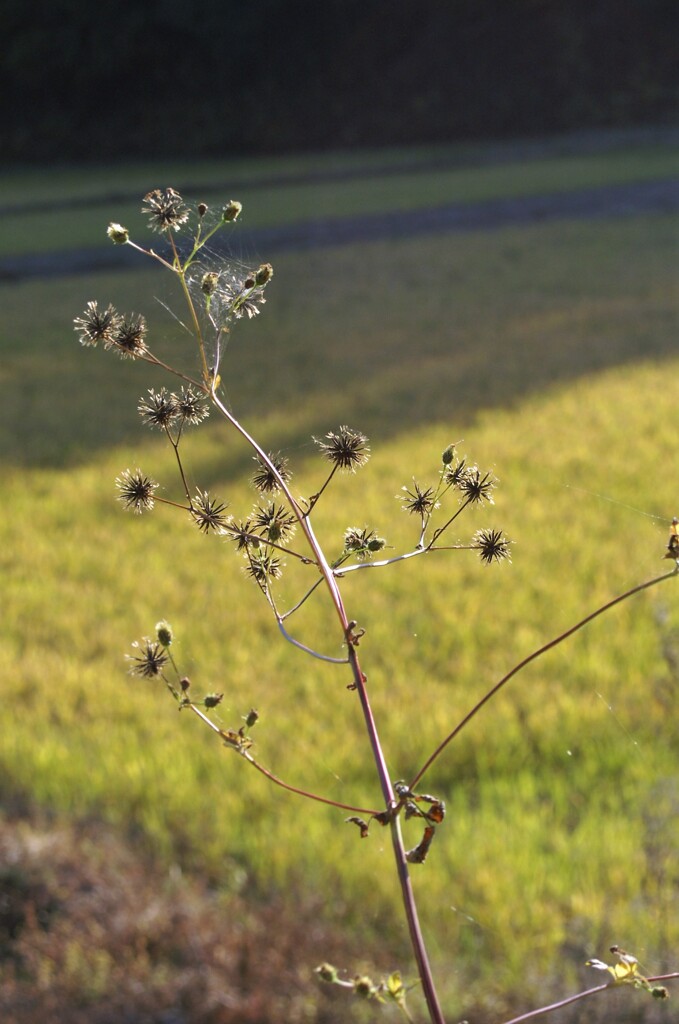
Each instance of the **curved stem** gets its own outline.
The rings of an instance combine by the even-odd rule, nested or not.
[[[172,436],[168,427],[165,425],[165,431],[169,441],[174,451],[180,476],[182,481],[183,488],[190,508],[192,503],[191,497],[183,466],[179,452],[179,437],[175,440]]]
[[[530,654],[514,667],[487,692],[438,746],[410,782],[408,787],[413,789],[447,746],[489,701],[517,674],[529,664],[571,636],[599,616],[632,596],[679,574],[679,565],[671,571],[636,586],[609,601],[568,629]]]
[[[277,622],[280,632],[287,641],[310,656],[328,663],[346,665],[349,660],[347,657],[341,658],[336,658],[319,652],[293,637],[283,626],[283,618],[280,614],[276,613]]]
[[[344,810],[357,814],[363,814],[374,818],[379,812],[373,809],[352,806],[302,789],[285,782],[278,777],[258,762],[248,753],[244,752],[242,756],[258,771],[276,785],[292,793]]]
[[[620,984],[609,982],[581,992],[544,1007],[524,1013],[502,1023],[505,1024],[522,1024],[526,1021],[542,1016],[598,993],[614,988],[619,988]],[[675,972],[668,975],[646,978],[647,982],[654,983],[679,977],[679,972]]]
[[[400,827],[400,818],[393,814],[390,823],[392,845],[412,947],[432,1024],[445,1024],[434,982],[421,929]],[[361,669],[355,647],[350,644],[349,653],[355,684],[360,700],[386,807],[393,810],[397,803],[379,739],[365,684],[366,678]]]
[[[349,621],[334,573],[312,529],[309,513],[304,511],[291,493],[287,484],[263,449],[224,405],[219,398],[213,385],[211,392],[212,400],[225,418],[243,438],[274,475],[307,540],[315,561],[324,579],[341,624],[348,647],[354,687],[357,691],[386,809],[392,810],[397,804],[366,688],[366,677],[361,669],[355,647],[349,638]],[[408,923],[410,939],[432,1024],[445,1024],[438,998],[420,926],[398,819],[393,815],[391,823],[392,846],[396,863],[402,898]]]
[[[525,1021],[539,1017],[578,1001],[604,991],[612,987],[607,983],[584,991],[544,1007],[522,1014],[502,1023],[504,1024],[520,1024]]]
[[[285,790],[315,801],[357,814],[362,814],[374,817],[380,812],[375,810],[349,805],[294,786],[285,782],[261,764],[245,750],[239,750],[240,755],[246,760],[258,771],[276,785]],[[216,733],[220,736],[224,735],[222,729],[218,726],[194,704],[189,703],[182,706],[190,709],[195,714]]]

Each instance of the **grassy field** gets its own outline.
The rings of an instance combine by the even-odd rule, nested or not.
[[[662,571],[668,520],[678,513],[676,487],[676,217],[642,216],[614,222],[537,225],[472,236],[424,238],[280,257],[262,316],[233,333],[224,380],[229,403],[263,442],[290,457],[297,492],[311,494],[323,476],[311,439],[344,422],[369,433],[374,455],[359,477],[342,479],[317,510],[316,530],[334,552],[347,525],[374,525],[397,551],[414,542],[414,529],[394,499],[402,485],[435,479],[442,449],[451,441],[501,479],[495,508],[467,514],[458,527],[463,540],[481,526],[499,525],[516,541],[512,563],[485,569],[471,553],[456,552],[350,576],[344,584],[349,611],[367,631],[360,649],[393,777],[408,777],[471,705],[515,662],[615,594]],[[258,707],[257,755],[283,778],[343,801],[372,807],[379,799],[357,705],[341,669],[308,660],[285,644],[230,546],[191,531],[182,517],[160,507],[151,517],[126,517],[114,500],[114,476],[138,465],[178,497],[172,453],[139,426],[136,399],[160,378],[101,351],[82,351],[69,325],[90,298],[147,313],[154,323],[153,347],[184,361],[186,338],[153,295],[181,310],[157,272],[20,284],[4,290],[0,424],[6,514],[0,524],[3,589],[0,791],[8,805],[45,808],[66,819],[99,817],[137,836],[165,864],[178,863],[236,896],[287,893],[290,903],[327,892],[323,916],[330,925],[359,932],[366,961],[410,971],[385,834],[361,842],[339,813],[280,794],[175,709],[163,690],[125,675],[124,651],[164,616],[180,636],[177,657],[198,688],[225,690],[217,720],[236,728],[251,705]],[[581,963],[616,942],[637,952],[650,972],[664,970],[679,939],[678,738],[670,717],[678,692],[679,608],[674,580],[622,606],[521,674],[434,766],[422,785],[448,802],[448,819],[415,882],[451,1019],[498,1020],[505,1006],[543,1003],[545,995],[595,983]],[[213,420],[186,442],[190,478],[246,514],[255,498],[247,483],[250,455]],[[330,611],[320,599],[300,616],[299,636],[339,656]],[[544,167],[527,166],[520,175],[499,167],[493,188],[513,193],[516,182],[544,183]],[[376,196],[358,200],[313,209],[317,215],[367,208]],[[300,575],[291,570],[280,600],[292,601]]]
[[[87,170],[56,170],[48,175],[9,173],[0,179],[5,204],[0,256],[105,244],[105,228],[112,219],[139,233],[143,227],[138,198],[153,188],[188,183],[201,190],[192,200],[219,204],[232,197],[244,203],[243,225],[250,228],[288,224],[313,219],[413,209],[430,206],[483,201],[500,196],[513,197],[671,177],[679,167],[679,149],[674,145],[641,148],[616,147],[606,152],[586,153],[547,151],[537,159],[490,162],[483,149],[469,153],[460,148],[369,153],[360,157],[344,155],[280,159],[266,162],[217,162],[198,165],[178,164],[162,168],[163,181],[157,180],[158,169],[155,165]],[[12,214],[12,206],[20,206],[28,200],[37,203],[88,200],[93,204],[85,208],[40,209]],[[362,169],[373,177],[295,183],[294,176],[352,173]],[[239,182],[237,197],[231,194],[233,180]],[[136,199],[111,198],[132,193]],[[439,166],[449,160],[449,169]],[[380,167],[389,173],[376,173]]]

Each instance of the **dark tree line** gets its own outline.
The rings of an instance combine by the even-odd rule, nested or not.
[[[0,0],[4,47],[0,76],[0,126],[4,159],[106,159],[144,155],[214,155],[399,144],[518,136],[585,128],[667,122],[676,116],[679,95],[676,0],[401,0],[96,0],[33,0],[28,4]]]

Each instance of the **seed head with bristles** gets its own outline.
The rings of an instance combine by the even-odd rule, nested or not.
[[[146,354],[148,350],[145,341],[147,330],[147,325],[144,317],[132,315],[121,319],[106,346],[113,347],[122,357],[133,358],[138,358]]]
[[[168,660],[168,656],[164,651],[161,643],[144,638],[142,642],[135,642],[131,645],[140,653],[133,655],[127,655],[128,659],[131,663],[130,674],[137,675],[146,678],[153,678],[161,674],[163,668]]]
[[[319,446],[325,457],[339,469],[345,469],[354,472],[368,461],[370,454],[367,437],[360,432],[343,425],[337,432],[328,432],[323,439],[314,438],[315,443]]]
[[[201,532],[207,534],[211,532],[223,534],[228,524],[228,517],[224,514],[228,506],[210,497],[208,492],[198,491],[191,503],[190,514]]]
[[[479,552],[479,556],[482,562],[489,565],[496,561],[507,560],[511,562],[510,542],[500,530],[488,529],[481,529],[473,536],[472,547]]]
[[[256,489],[262,493],[274,494],[280,490],[279,477],[286,485],[291,478],[291,472],[287,469],[288,460],[279,453],[275,454],[269,453],[268,458],[271,465],[269,465],[258,456],[254,457],[258,467],[252,477],[252,482]]]
[[[172,229],[178,231],[188,219],[189,211],[186,207],[180,194],[172,188],[158,189],[149,192],[144,198],[144,204],[141,209],[142,213],[147,215],[149,220],[149,226],[153,231],[164,232]]]
[[[176,417],[178,413],[178,405],[176,396],[163,387],[158,392],[153,389],[148,389],[148,397],[140,399],[138,409],[143,421],[149,426],[161,429],[167,429]]]
[[[80,335],[79,340],[82,345],[95,347],[100,340],[105,345],[110,345],[117,330],[122,322],[122,317],[110,303],[105,310],[99,311],[97,300],[90,300],[83,315],[74,319],[74,328]]]
[[[120,492],[118,497],[126,509],[131,509],[138,514],[152,510],[155,504],[154,493],[159,484],[143,474],[141,470],[137,468],[133,473],[127,468],[115,481],[117,487]]]

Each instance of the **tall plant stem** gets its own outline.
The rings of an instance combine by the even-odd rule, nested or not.
[[[666,580],[677,576],[679,569],[679,562],[676,568],[667,573],[635,586],[607,602],[568,629],[549,641],[526,657],[516,665],[481,698],[438,746],[409,783],[411,789],[415,787],[434,762],[448,745],[476,715],[511,679],[529,664],[568,638],[602,614],[635,595]]]
[[[225,418],[243,438],[275,476],[304,535],[326,584],[341,624],[349,649],[349,660],[353,677],[353,686],[357,691],[385,805],[388,810],[395,809],[397,802],[376,726],[366,686],[366,677],[361,668],[355,646],[349,639],[349,622],[337,581],[311,526],[309,515],[304,512],[267,454],[221,401],[213,388],[211,394],[212,400]],[[392,844],[411,943],[424,995],[432,1024],[445,1024],[438,998],[421,929],[398,817],[393,815],[390,824]]]

